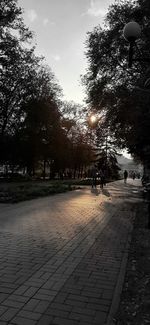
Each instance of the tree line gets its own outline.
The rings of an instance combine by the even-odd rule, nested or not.
[[[5,167],[6,172],[10,169],[12,173],[20,168],[33,177],[39,169],[45,179],[47,169],[49,172],[49,176],[53,178],[57,172],[62,176],[66,168],[75,178],[77,174],[82,174],[93,159],[93,153],[88,134],[85,124],[86,109],[73,102],[64,102],[62,91],[56,78],[50,67],[44,63],[44,58],[35,55],[35,46],[32,45],[33,38],[33,34],[25,25],[22,16],[22,10],[18,5],[17,0],[1,0],[0,3],[0,149],[0,165]]]
[[[0,164],[13,172],[19,168],[34,176],[39,169],[44,179],[47,171],[52,179],[58,173],[61,177],[66,170],[71,177],[82,176],[91,162],[96,161],[99,168],[107,169],[109,174],[117,176],[118,171],[116,155],[117,148],[122,149],[126,148],[138,160],[148,166],[150,161],[150,138],[149,134],[150,110],[150,100],[149,85],[150,69],[142,60],[134,63],[132,69],[127,67],[128,44],[123,37],[123,29],[126,23],[133,20],[137,21],[142,29],[141,39],[138,44],[139,51],[144,56],[150,56],[150,23],[149,19],[150,5],[148,0],[139,0],[135,1],[117,0],[109,7],[106,17],[104,27],[96,26],[92,32],[88,33],[86,43],[86,55],[88,62],[87,72],[83,78],[83,82],[85,86],[87,95],[87,102],[85,107],[73,102],[67,102],[63,100],[63,93],[58,81],[50,67],[45,64],[44,58],[35,55],[35,46],[33,46],[33,33],[25,26],[22,16],[22,10],[18,5],[17,0],[1,0],[0,5],[0,149]],[[96,125],[89,125],[87,116],[92,113],[97,114],[98,118]]]
[[[109,7],[106,17],[104,26],[96,26],[92,32],[88,33],[86,41],[86,55],[88,62],[87,72],[83,77],[83,82],[86,88],[87,98],[87,102],[91,111],[95,111],[99,114],[103,114],[104,118],[102,124],[104,128],[109,130],[110,134],[110,138],[114,139],[115,145],[122,149],[127,148],[129,153],[138,161],[142,162],[147,169],[150,169],[150,134],[149,130],[150,122],[150,67],[148,61],[150,62],[150,2],[147,0],[138,0],[134,1],[124,0],[119,1],[117,0]],[[129,45],[123,36],[123,30],[125,25],[131,21],[136,21],[141,27],[142,32],[141,37],[137,42],[134,51],[134,59],[132,68],[128,68],[128,61],[127,63]],[[147,57],[147,62],[143,59]]]

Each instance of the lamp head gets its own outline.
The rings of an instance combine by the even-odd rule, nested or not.
[[[139,38],[141,33],[141,29],[138,23],[137,23],[133,21],[128,23],[127,23],[124,28],[123,31],[123,35],[126,40],[131,43],[132,42],[133,42],[138,38]]]

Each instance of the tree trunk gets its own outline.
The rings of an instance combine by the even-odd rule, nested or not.
[[[76,177],[76,172],[77,170],[75,166],[74,171],[74,180]]]
[[[46,172],[46,160],[44,159],[43,173],[43,180],[45,180]]]

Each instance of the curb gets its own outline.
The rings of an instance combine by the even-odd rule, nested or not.
[[[128,259],[129,248],[131,243],[132,236],[133,224],[132,227],[130,231],[129,232],[125,249],[125,252],[122,260],[121,265],[117,282],[114,293],[111,306],[110,309],[105,325],[114,325],[116,324],[116,320],[112,318],[115,316],[115,315],[118,309],[123,286],[125,276],[127,263]]]

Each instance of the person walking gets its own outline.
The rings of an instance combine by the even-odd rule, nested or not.
[[[97,173],[98,171],[96,165],[94,165],[91,171],[92,179],[92,188],[96,188],[97,184]]]
[[[124,172],[124,183],[126,184],[128,176],[128,173],[126,169]]]
[[[104,187],[106,180],[105,182],[105,177],[104,173],[100,168],[99,176],[100,174],[100,188],[103,189],[103,185]]]
[[[132,177],[133,181],[136,177],[136,176],[135,172],[133,172]]]

